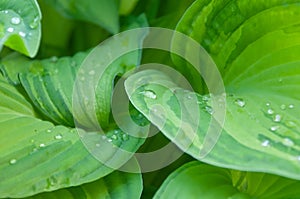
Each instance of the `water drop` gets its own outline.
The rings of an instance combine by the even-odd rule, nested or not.
[[[271,125],[270,130],[274,132],[278,130],[279,128],[279,126],[272,126]]]
[[[128,134],[123,134],[122,136],[122,140],[125,141],[129,140],[129,138]]]
[[[56,140],[59,140],[63,138],[61,134],[59,134],[54,137]]]
[[[16,25],[20,24],[21,20],[19,17],[14,17],[11,19],[11,23],[15,25]]]
[[[108,142],[112,142],[114,140],[110,139],[107,139]]]
[[[10,27],[8,29],[7,27],[7,32],[8,32],[12,33],[14,30],[14,28]]]
[[[26,35],[26,33],[25,33],[21,31],[20,30],[19,34],[21,37],[25,37]]]
[[[100,147],[100,144],[98,143],[97,142],[96,147]]]
[[[7,14],[8,14],[8,10],[5,10],[4,13]]]
[[[39,146],[42,148],[45,147],[45,144],[41,143]]]
[[[266,106],[270,107],[268,106],[272,105],[268,102],[267,101]]]
[[[279,107],[283,110],[285,110],[286,109],[286,105],[284,104],[283,104]]]
[[[297,126],[295,122],[291,121],[287,121],[286,124],[287,127],[293,128]]]
[[[294,145],[294,143],[291,139],[287,138],[284,138],[283,143],[285,146],[289,146],[290,147]]]
[[[267,113],[270,115],[274,114],[274,110],[270,108],[270,109],[267,110]]]
[[[31,25],[29,25],[31,29],[34,29],[38,27],[38,23],[40,18],[39,17],[39,16],[35,17],[34,20],[29,24]]]
[[[48,129],[47,132],[50,133],[53,131],[50,129]]]
[[[261,144],[261,146],[266,147],[270,145],[270,141],[268,140],[264,140]]]
[[[119,139],[118,138],[116,135],[112,135],[111,138],[115,140]]]
[[[211,98],[207,95],[203,96],[202,100],[203,98],[203,101],[209,101],[210,99]]]
[[[95,71],[93,70],[92,69],[89,73],[89,75],[95,75]]]
[[[213,108],[210,106],[206,106],[205,109],[207,113],[212,114],[213,114]]]
[[[115,131],[114,129],[114,134],[119,134],[121,131],[117,129]]]
[[[152,99],[156,99],[157,97],[155,93],[156,92],[154,92],[150,90],[146,90],[139,93],[142,94],[146,97]]]
[[[239,98],[235,100],[235,104],[236,104],[241,107],[245,107],[246,103],[243,99]]]
[[[293,103],[292,105],[291,103],[289,106],[290,109],[293,109],[294,107]]]
[[[104,134],[102,137],[103,140],[106,140],[107,138]]]
[[[11,159],[9,162],[11,165],[16,164],[17,160],[15,159]]]
[[[280,122],[282,118],[282,116],[278,114],[277,113],[274,117],[274,122]]]

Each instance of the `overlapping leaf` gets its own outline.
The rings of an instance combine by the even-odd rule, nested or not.
[[[117,33],[119,30],[118,6],[118,5],[116,0],[100,0],[96,1],[92,0],[83,0],[79,2],[74,0],[70,1],[71,0],[51,0],[47,1],[54,6],[59,11],[66,16],[72,18],[87,21],[98,25],[105,28],[107,30],[112,33]]]
[[[0,86],[0,126],[1,130],[0,167],[0,197],[20,197],[29,196],[41,192],[54,190],[66,187],[73,186],[92,181],[104,176],[113,171],[113,169],[105,166],[104,162],[115,169],[121,166],[129,160],[132,155],[130,152],[135,152],[144,141],[127,135],[125,140],[123,133],[118,129],[106,132],[106,136],[92,132],[86,133],[79,129],[71,129],[60,125],[56,126],[49,122],[37,119],[32,107],[20,93],[13,87],[1,79]],[[87,150],[82,141],[83,140],[90,140],[90,145],[89,149],[93,149],[93,152]],[[97,154],[101,154],[101,158],[99,161]],[[106,153],[102,154],[103,150]]]
[[[203,198],[207,199],[222,198],[231,198],[246,199],[255,198],[274,199],[295,198],[299,198],[299,189],[300,183],[297,181],[281,177],[268,174],[244,172],[228,170],[223,168],[219,168],[199,163],[200,162],[190,162],[173,172],[167,179],[156,194],[154,198]]]
[[[100,199],[104,198],[117,199],[121,198],[127,199],[125,198],[139,199],[142,191],[142,181],[141,174],[135,174],[125,173],[118,171],[114,171],[114,172],[105,177],[98,180],[90,183],[84,184],[80,186],[63,189],[51,192],[43,193],[27,198],[30,199],[38,199],[63,198],[67,199],[86,198]]]
[[[212,164],[236,169],[269,172],[294,178],[300,179],[299,148],[300,124],[298,118],[300,103],[300,71],[298,66],[300,61],[299,50],[299,21],[300,7],[297,1],[283,1],[277,0],[265,2],[245,1],[196,1],[187,11],[179,24],[177,29],[195,39],[206,48],[215,61],[223,77],[226,91],[226,119],[223,132],[219,138],[212,136],[217,144],[205,158],[201,159],[200,152],[203,148],[204,138],[212,117],[206,112],[218,115],[219,105],[212,107],[211,101],[207,103],[204,99],[208,100],[210,96],[197,96],[201,115],[196,123],[190,122],[189,126],[198,132],[197,138],[188,149],[176,138],[176,129],[182,129],[188,135],[187,129],[179,125],[182,121],[180,115],[182,108],[187,109],[186,115],[195,112],[195,105],[188,103],[189,99],[186,93],[176,95],[180,103],[169,105],[171,97],[175,95],[169,91],[150,84],[146,89],[151,90],[157,94],[157,100],[152,101],[137,93],[131,98],[134,105],[146,115],[150,121],[159,126],[159,121],[149,117],[150,107],[156,103],[166,108],[167,123],[162,131],[173,141],[195,157]],[[128,89],[135,90],[135,86],[128,84],[153,74],[149,73],[137,75],[127,82]],[[194,54],[189,47],[182,47],[186,49],[186,54]],[[161,112],[151,114],[158,116]],[[182,62],[176,62],[183,67]],[[174,42],[179,42],[175,37]],[[196,129],[198,124],[201,129]],[[199,78],[198,83],[203,81]]]
[[[42,16],[38,5],[36,0],[13,1],[9,0],[4,0],[0,2],[0,51],[4,45],[12,49],[22,53],[28,56],[33,57],[36,55],[39,47],[41,36],[41,28],[40,21]]]

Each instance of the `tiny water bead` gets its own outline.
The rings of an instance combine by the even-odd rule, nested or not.
[[[92,71],[89,71],[89,75],[92,75],[90,76],[95,75],[95,71],[94,70],[90,70]]]
[[[26,33],[25,33],[21,31],[20,30],[19,35],[22,37],[26,37]]]
[[[16,25],[20,24],[21,20],[19,17],[12,17],[11,19],[11,23],[15,25]]]
[[[48,128],[47,133],[51,133],[52,131],[53,130],[49,129]]]
[[[245,108],[246,103],[243,99],[239,98],[235,100],[235,104],[243,108],[244,106]]]
[[[289,147],[294,146],[294,142],[290,139],[288,138],[284,138],[283,143],[284,145]]]
[[[293,103],[292,105],[291,103],[289,106],[290,109],[293,109],[294,107]]]
[[[38,23],[40,18],[38,16],[36,17],[35,17],[31,23],[29,24],[31,25],[29,25],[31,29],[34,29],[38,27]]]
[[[268,140],[264,140],[261,144],[261,146],[266,147],[270,146],[270,141]]]
[[[64,137],[60,134],[57,135],[53,137],[57,140],[63,139],[62,138]]]
[[[7,32],[8,32],[12,33],[14,30],[14,28],[10,27],[8,29],[7,27]]]
[[[280,114],[276,114],[274,117],[273,121],[276,122],[281,122],[282,116]]]
[[[286,105],[284,104],[283,104],[279,107],[283,110],[285,110],[286,109]]]
[[[270,108],[267,110],[267,114],[271,115],[274,114],[274,110]]]
[[[210,106],[206,106],[205,109],[207,113],[212,114],[213,114],[214,111],[212,107]]]
[[[146,90],[139,93],[142,94],[146,97],[152,99],[156,99],[157,97],[156,93],[154,91],[150,90]]]
[[[98,143],[97,142],[96,147],[100,147],[100,144]]]
[[[17,160],[15,159],[12,159],[8,162],[12,165],[17,163]]]
[[[297,125],[295,122],[291,121],[286,121],[286,123],[285,123],[287,127],[293,128],[298,126]]]
[[[38,146],[41,148],[45,147],[45,144],[42,143]]]
[[[267,108],[268,107],[271,105],[268,101],[266,104]]]
[[[129,140],[129,135],[127,134],[123,134],[122,136],[122,140],[125,141]]]
[[[279,126],[272,126],[271,125],[270,130],[274,132],[278,130],[279,128]]]

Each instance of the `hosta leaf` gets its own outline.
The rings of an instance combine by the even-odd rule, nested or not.
[[[110,173],[113,169],[106,166],[111,166],[115,169],[121,166],[129,160],[134,152],[139,148],[143,140],[126,135],[126,139],[121,139],[125,135],[118,129],[106,132],[106,136],[93,132],[85,133],[79,129],[71,129],[60,125],[56,126],[49,122],[40,120],[36,118],[32,107],[20,93],[12,86],[0,79],[0,129],[1,127],[0,140],[0,198],[13,197],[23,197],[46,191],[50,191],[71,186],[75,186],[95,180]],[[87,149],[82,142],[86,140],[90,141],[90,146],[91,154]],[[99,154],[102,160],[98,161]]]
[[[173,172],[165,181],[155,196],[156,199],[161,198],[203,198],[207,199],[222,198],[233,198],[246,199],[255,198],[274,199],[297,198],[299,197],[299,190],[300,182],[293,180],[273,175],[261,173],[255,173],[235,171],[228,170],[223,168],[219,168],[197,162],[190,162]],[[181,189],[178,189],[179,185]]]
[[[280,114],[285,120],[278,122],[273,120],[280,120],[274,115],[272,117],[268,115],[268,108],[265,104],[265,96],[260,98],[255,95],[255,90],[251,92],[251,95],[231,95],[226,97],[227,102],[226,107],[227,115],[223,130],[219,136],[216,132],[221,127],[219,123],[214,120],[215,116],[221,109],[214,109],[211,105],[215,102],[211,100],[209,96],[204,96],[181,89],[167,76],[161,72],[153,70],[143,71],[131,76],[126,80],[125,85],[128,96],[135,107],[140,111],[172,141],[177,144],[180,148],[196,158],[211,164],[237,169],[255,171],[264,171],[286,176],[292,178],[300,179],[299,173],[300,169],[297,137],[299,125],[297,119],[295,107],[299,105],[297,100],[292,98],[288,101],[294,106],[287,107],[282,111],[279,104],[287,102],[282,101],[277,104],[273,100],[279,99],[283,100],[288,98],[284,97],[272,98],[272,106],[276,114]],[[141,87],[138,82],[143,82],[145,85]],[[267,93],[263,94],[269,97],[278,95],[266,95]],[[223,98],[215,98],[218,104],[218,100]]]
[[[84,53],[78,53],[72,57],[64,57],[60,58],[54,57],[43,60],[31,60],[13,55],[4,59],[1,64],[1,68],[10,81],[18,84],[20,80],[27,93],[34,104],[44,115],[58,124],[74,127],[74,113],[78,116],[77,120],[82,125],[90,128],[98,125],[98,121],[102,128],[107,128],[110,124],[111,101],[114,84],[114,79],[139,65],[141,52],[138,50],[146,33],[144,30],[125,34],[127,36],[118,36],[105,42],[92,50]],[[97,118],[90,118],[91,113],[87,114],[79,111],[88,112],[85,106],[92,101],[91,96],[88,96],[87,92],[95,92],[93,107]],[[129,28],[133,28],[145,25],[146,22],[144,16],[140,16]],[[78,111],[78,105],[73,107],[73,98],[80,94],[79,101],[85,108]],[[119,46],[125,44],[122,48]],[[97,72],[102,71],[103,73]]]
[[[33,57],[36,55],[39,47],[41,36],[41,27],[40,23],[41,17],[41,13],[38,5],[36,0],[26,0],[22,1],[10,0],[4,0],[0,2],[0,51],[4,45],[10,48],[28,56]]]
[[[142,191],[142,178],[141,174],[135,174],[127,173],[116,171],[96,181],[90,183],[84,184],[80,186],[63,189],[51,192],[43,193],[27,198],[30,199],[42,199],[61,198],[68,199],[85,198],[100,199],[105,198],[116,199],[120,199],[124,198],[125,199],[130,198],[135,199],[139,199]]]
[[[100,0],[96,1],[92,0],[83,0],[79,1],[71,0],[51,0],[47,2],[52,5],[59,11],[66,16],[75,19],[87,21],[98,25],[104,28],[112,33],[117,33],[119,30],[118,6],[116,0]]]
[[[187,11],[177,26],[177,30],[186,34],[197,41],[205,48],[215,61],[223,78],[227,95],[226,112],[226,119],[223,131],[218,143],[208,156],[203,160],[216,165],[244,170],[263,171],[300,179],[299,172],[300,168],[299,155],[299,149],[300,124],[298,118],[300,103],[299,93],[300,89],[300,70],[298,66],[300,61],[299,50],[299,22],[300,10],[299,1],[284,1],[280,0],[264,1],[252,1],[244,0],[222,1],[212,0],[202,1],[198,0]],[[184,46],[174,37],[174,46],[180,44],[181,48],[185,49],[185,55],[192,55],[196,53],[188,46]],[[203,83],[202,79],[191,82],[195,88]],[[167,129],[164,133],[173,138],[175,133]],[[174,59],[178,65],[185,68],[185,64]],[[199,158],[199,154],[189,151],[192,155]],[[201,149],[201,144],[194,144],[195,148]],[[206,125],[200,122],[200,127]]]

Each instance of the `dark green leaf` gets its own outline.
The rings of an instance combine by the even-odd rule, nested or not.
[[[116,0],[96,0],[98,1],[90,0],[83,0],[79,1],[73,0],[48,0],[49,4],[53,5],[56,9],[66,16],[72,18],[87,21],[98,25],[106,29],[112,33],[117,33],[119,30],[118,6]]]

